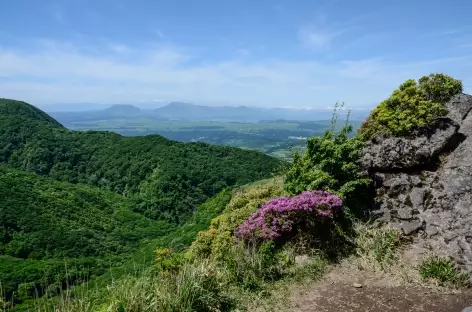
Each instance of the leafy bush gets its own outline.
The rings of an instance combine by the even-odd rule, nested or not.
[[[169,272],[176,272],[180,269],[183,264],[185,259],[183,254],[179,253],[175,253],[172,249],[168,248],[159,248],[155,251],[156,257],[156,262],[158,271]]]
[[[408,80],[401,84],[399,88],[395,90],[389,98],[379,104],[373,111],[369,117],[362,125],[359,132],[360,136],[363,140],[367,140],[379,134],[394,136],[403,136],[407,135],[417,128],[424,126],[432,122],[436,119],[447,114],[445,103],[454,96],[462,92],[462,82],[444,74],[431,74],[431,75],[420,78],[418,82],[412,79]]]
[[[286,176],[285,183],[285,188],[288,193],[293,194],[298,194],[304,191],[311,190],[324,190],[329,191],[341,197],[344,201],[346,206],[352,210],[357,209],[364,210],[360,208],[369,201],[365,199],[369,194],[369,190],[370,180],[363,177],[357,162],[359,160],[364,143],[358,137],[349,137],[352,130],[352,126],[346,124],[339,132],[335,133],[335,129],[338,116],[337,110],[339,106],[337,103],[333,116],[331,129],[325,132],[323,136],[309,138],[307,142],[307,147],[305,153],[301,155],[294,153],[292,165]]]
[[[436,279],[439,283],[444,284],[450,284],[458,286],[469,286],[469,276],[465,273],[461,273],[456,269],[453,261],[452,260],[436,256],[431,256],[425,259],[424,259],[419,268],[420,274],[423,279]]]
[[[283,194],[283,188],[281,179],[272,179],[262,183],[239,189],[234,191],[232,198],[221,215],[213,219],[209,229],[198,234],[197,238],[192,244],[189,251],[191,257],[198,258],[206,258],[210,257],[219,260],[221,260],[228,256],[228,252],[232,249],[235,243],[234,231],[261,205],[270,199],[279,196]]]
[[[304,192],[297,196],[289,197],[284,196],[270,200],[248,218],[243,224],[239,226],[236,232],[236,236],[251,241],[270,241],[282,239],[286,240],[299,230],[304,229],[306,230],[323,224],[324,218],[333,217],[336,211],[341,209],[342,205],[342,200],[337,196],[325,191],[314,191],[312,192]]]

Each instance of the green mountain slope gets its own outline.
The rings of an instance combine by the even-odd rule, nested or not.
[[[20,258],[40,259],[45,258],[66,258],[100,256],[110,253],[122,253],[144,238],[160,236],[168,230],[169,226],[166,222],[153,220],[136,213],[132,212],[133,200],[127,199],[115,193],[86,186],[55,181],[33,174],[5,168],[0,166],[0,232],[0,253]]]
[[[139,137],[125,137],[109,132],[81,132],[69,131],[48,115],[31,105],[19,101],[0,99],[0,293],[17,303],[28,302],[31,297],[48,293],[54,294],[72,284],[94,279],[112,268],[128,262],[138,250],[146,250],[150,242],[166,241],[182,230],[189,239],[179,240],[186,246],[197,231],[188,227],[193,222],[192,213],[210,197],[231,186],[244,184],[270,176],[281,164],[278,160],[256,152],[199,143],[182,143],[168,140],[158,135]],[[179,224],[188,219],[187,226],[180,231]],[[198,229],[209,220],[205,221],[197,221]],[[213,216],[215,212],[203,212]]]
[[[66,130],[44,113],[25,103],[8,100],[0,100],[3,108],[0,112],[0,121],[4,126],[0,132],[0,160],[15,168],[33,172],[62,181],[73,183],[82,183],[102,188],[127,196],[137,195],[146,200],[136,205],[135,210],[155,219],[168,218],[178,221],[211,196],[228,186],[243,184],[266,177],[279,166],[280,162],[261,153],[226,147],[221,147],[200,143],[182,143],[168,140],[158,135],[139,137],[123,137],[115,133],[103,132],[77,132]]]
[[[132,212],[133,200],[126,199],[115,193],[83,185],[77,185],[56,181],[36,175],[0,166],[0,242],[0,279],[3,293],[9,298],[22,287],[41,294],[51,285],[62,284],[66,279],[70,282],[75,282],[79,277],[86,278],[92,274],[101,274],[111,264],[120,262],[119,257],[134,250],[146,239],[157,237],[168,233],[174,227],[166,222],[153,220]]]
[[[0,116],[3,117],[9,116],[17,118],[23,118],[23,120],[37,121],[37,122],[57,127],[62,127],[62,125],[60,124],[46,113],[38,109],[32,105],[25,102],[15,100],[0,98]]]

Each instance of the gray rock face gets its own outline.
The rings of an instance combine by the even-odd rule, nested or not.
[[[402,138],[375,138],[369,142],[361,160],[362,166],[372,171],[391,171],[394,169],[407,169],[425,165],[437,156],[456,140],[457,133],[459,126],[455,121],[449,118],[441,118],[424,133],[412,139]]]
[[[408,138],[373,139],[364,149],[361,164],[373,179],[377,195],[376,204],[379,220],[388,222],[406,235],[413,236],[416,247],[429,249],[440,255],[452,257],[460,267],[472,275],[472,96],[462,94],[456,97],[447,104],[449,112],[447,116],[429,127],[424,133]]]

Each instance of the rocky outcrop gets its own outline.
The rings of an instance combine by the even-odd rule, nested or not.
[[[376,138],[369,142],[363,152],[361,163],[364,168],[373,179],[376,192],[376,215],[379,220],[388,222],[413,238],[415,244],[422,250],[428,249],[445,256],[450,256],[464,269],[472,275],[472,96],[462,94],[452,99],[447,105],[449,111],[448,115],[418,132],[410,138]]]
[[[460,125],[448,118],[440,118],[432,125],[430,125],[419,134],[412,139],[402,138],[392,138],[376,137],[370,142],[365,150],[366,151],[361,161],[364,168],[369,168],[370,171],[385,172],[390,172],[396,169],[403,170],[426,166],[436,157],[454,143]]]

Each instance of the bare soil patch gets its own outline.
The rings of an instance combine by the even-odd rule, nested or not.
[[[389,275],[358,270],[352,267],[336,267],[320,281],[305,285],[300,285],[291,289],[289,302],[286,307],[286,311],[303,312],[332,312],[336,311],[349,312],[366,312],[377,311],[392,312],[396,311],[461,312],[465,307],[472,306],[472,290],[451,290],[433,286],[429,287],[412,283],[406,283]],[[362,288],[355,288],[353,284],[361,284]]]

